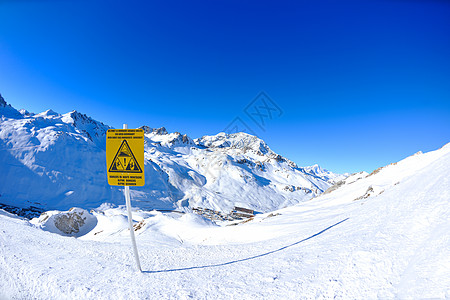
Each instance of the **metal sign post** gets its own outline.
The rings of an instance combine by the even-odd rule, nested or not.
[[[142,273],[135,237],[132,218],[130,191],[129,186],[144,186],[144,134],[142,129],[128,129],[127,124],[123,124],[123,129],[111,129],[107,131],[106,152],[107,169],[108,183],[111,185],[124,186],[124,191],[126,203],[129,227],[133,250],[138,270]]]
[[[132,220],[131,202],[130,195],[130,191],[129,186],[125,186],[125,194],[126,204],[128,216],[129,227],[131,239],[132,240],[133,250],[137,266],[139,271],[142,272],[137,247]],[[123,129],[128,129],[128,125],[127,124],[123,124]]]

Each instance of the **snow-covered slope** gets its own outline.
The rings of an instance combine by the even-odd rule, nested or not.
[[[223,133],[213,136],[207,136],[194,140],[177,132],[169,134],[165,128],[154,129],[143,125],[145,133],[145,186],[131,189],[133,205],[145,209],[165,209],[203,207],[227,212],[237,205],[264,212],[289,206],[309,199],[330,188],[337,176],[318,167],[304,168],[273,152],[261,139],[244,133],[228,134]],[[121,188],[109,186],[106,181],[105,134],[110,127],[76,111],[61,115],[50,110],[35,115],[24,110],[18,111],[0,98],[0,161],[2,168],[0,175],[0,204],[23,207],[66,210],[74,206],[90,209],[105,203],[120,204],[124,202]]]
[[[270,213],[260,214],[250,221],[234,226],[219,226],[194,214],[175,215],[157,212],[135,211],[134,216],[136,236],[144,273],[138,274],[134,265],[124,208],[99,207],[86,221],[96,226],[82,237],[74,238],[54,234],[54,228],[45,228],[45,224],[56,224],[49,218],[76,212],[83,217],[86,211],[76,210],[64,213],[50,212],[48,222],[42,219],[30,222],[0,211],[0,298],[67,299],[160,298],[189,299],[420,299],[448,299],[450,295],[450,179],[450,144],[438,150],[424,154],[418,154],[378,170],[369,176],[365,174],[355,175],[335,189],[308,201]]]
[[[324,169],[317,164],[314,164],[316,165],[304,167],[302,168],[305,173],[310,174],[313,176],[316,176],[332,184],[335,184],[340,181],[345,179],[346,178],[351,175],[350,173],[338,174],[336,174],[328,170]]]
[[[35,115],[23,115],[19,113],[20,117],[9,118],[3,115],[0,124],[0,161],[2,168],[0,175],[0,203],[22,207],[32,206],[46,208],[69,208],[75,204],[79,206],[96,206],[99,202],[121,198],[120,192],[111,188],[103,183],[106,177],[105,162],[105,132],[109,127],[75,111],[62,115],[49,110]]]

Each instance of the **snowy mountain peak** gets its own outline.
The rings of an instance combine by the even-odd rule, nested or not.
[[[152,128],[148,126],[145,125],[140,127],[144,132],[144,134],[150,134],[150,133],[158,135],[167,135],[168,133],[165,127],[156,128]]]
[[[33,113],[31,113],[25,109],[20,109],[19,112],[21,114],[25,117],[30,117],[36,115]]]
[[[112,127],[106,125],[101,122],[95,120],[85,114],[80,113],[75,110],[61,116],[62,121],[67,124],[71,124],[77,130],[84,135],[90,140],[96,144],[103,149],[105,146],[105,141],[106,131]]]
[[[178,132],[173,133],[174,137],[171,141],[172,145],[195,145],[194,141],[189,137],[185,134],[182,134]]]
[[[34,117],[38,118],[51,119],[57,116],[59,116],[61,115],[57,113],[51,109],[49,109],[45,111],[35,115]]]
[[[101,122],[95,120],[85,114],[83,114],[75,110],[66,114],[62,115],[62,120],[66,123],[70,123],[77,127],[88,124],[94,124],[95,127],[106,127],[109,129],[110,127],[106,125]]]
[[[314,165],[301,168],[305,173],[312,174],[321,178],[333,184],[335,184],[340,181],[344,179],[350,175],[349,173],[341,174],[336,174],[321,167],[317,164],[314,164]]]
[[[168,133],[164,127],[158,128],[152,128],[148,126],[143,126],[139,128],[144,130],[145,137],[149,139],[153,145],[157,145],[169,148],[180,147],[192,146],[196,146],[193,140],[185,134],[182,134],[179,132]]]
[[[22,114],[5,101],[5,99],[0,95],[0,116],[3,118],[7,118],[18,119],[23,118]]]
[[[267,145],[264,141],[255,136],[242,132],[227,134],[223,132],[212,136],[204,136],[200,138],[195,140],[196,143],[207,148],[228,148],[239,149],[245,151],[253,150],[257,155],[275,154]]]

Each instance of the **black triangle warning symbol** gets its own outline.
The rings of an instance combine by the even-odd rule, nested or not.
[[[132,173],[142,173],[142,169],[139,165],[126,140],[123,140],[109,168],[109,172]]]

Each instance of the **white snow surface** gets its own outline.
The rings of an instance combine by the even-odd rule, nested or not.
[[[145,133],[145,186],[132,189],[133,206],[145,209],[171,210],[176,209],[188,210],[195,206],[228,212],[235,206],[242,206],[261,212],[267,212],[309,200],[329,188],[337,175],[318,168],[305,170],[282,156],[275,153],[258,137],[242,133],[229,134],[221,133],[214,136],[207,136],[194,140],[177,132],[169,134],[165,128],[154,129],[143,125]],[[31,206],[47,210],[67,210],[74,206],[92,210],[103,203],[123,204],[122,188],[107,185],[105,155],[106,132],[110,127],[76,111],[61,115],[51,110],[36,114],[16,110],[1,99],[0,106],[0,163],[2,167],[0,174],[0,204],[26,208]]]
[[[424,154],[415,155],[381,169],[369,176],[358,176],[334,190],[305,202],[269,213],[256,215],[253,220],[233,226],[217,224],[193,214],[180,214],[134,209],[133,216],[143,273],[139,273],[135,266],[123,207],[105,204],[92,211],[91,217],[96,219],[96,227],[78,238],[65,236],[42,230],[45,221],[36,219],[31,222],[0,211],[0,299],[335,299],[450,299],[450,144],[438,150]]]

